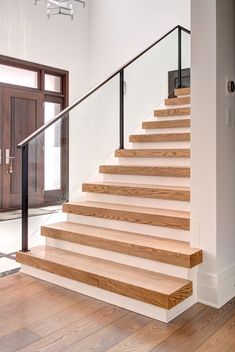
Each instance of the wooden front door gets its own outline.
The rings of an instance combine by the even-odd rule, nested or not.
[[[20,208],[21,200],[21,150],[17,149],[17,144],[43,125],[44,121],[44,111],[43,107],[44,97],[43,93],[21,89],[9,88],[0,88],[0,125],[1,129],[0,134],[1,160],[0,180],[1,184],[0,191],[0,209],[9,209]],[[37,138],[29,147],[29,198],[30,205],[43,204],[44,175],[43,136]]]

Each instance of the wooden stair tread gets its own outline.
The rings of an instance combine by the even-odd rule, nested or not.
[[[25,253],[17,252],[17,259],[20,263],[33,266],[62,276],[98,287],[149,303],[154,304],[169,309],[192,294],[192,285],[191,281],[186,280],[129,266],[105,260],[50,247],[39,246],[34,248],[29,252]]]
[[[179,177],[190,177],[190,169],[189,167],[177,166],[150,166],[128,165],[102,165],[99,169],[100,173],[107,174],[112,174],[133,175],[152,176]]]
[[[202,250],[191,248],[188,242],[185,242],[156,237],[148,235],[149,236],[134,233],[110,229],[69,222],[61,222],[41,227],[41,231],[42,235],[79,244],[118,252],[144,258],[190,268],[201,263],[202,259]]]
[[[148,134],[130,135],[129,138],[129,142],[135,143],[136,142],[167,142],[186,141],[190,141],[190,133],[162,133],[160,134]]]
[[[162,215],[167,216],[172,216],[177,217],[179,218],[184,217],[188,219],[190,218],[190,212],[186,211],[173,210],[165,209],[160,209],[147,207],[139,206],[135,206],[123,204],[106,203],[100,202],[86,201],[82,201],[80,202],[72,202],[64,203],[63,206],[70,205],[88,207],[97,207],[103,209],[117,210],[132,211],[148,214]]]
[[[174,105],[189,105],[191,101],[191,100],[190,96],[184,96],[186,97],[181,97],[165,99],[165,105],[169,106]]]
[[[190,213],[185,211],[181,211],[164,209],[150,208],[151,207],[134,206],[123,204],[118,204],[97,202],[85,201],[79,202],[71,202],[63,204],[63,211],[69,213],[87,216],[91,216],[95,217],[121,221],[134,222],[141,224],[146,224],[155,226],[168,227],[178,229],[189,230],[190,224]]]
[[[173,116],[177,116],[190,115],[191,111],[192,110],[188,107],[184,108],[173,108],[159,109],[154,111],[154,116],[157,117],[163,117],[168,116],[166,117]]]
[[[82,191],[85,192],[99,193],[121,195],[126,196],[141,197],[161,199],[167,199],[185,201],[190,201],[190,188],[186,187],[180,187],[157,185],[145,184],[123,183],[91,182],[93,183],[83,183],[82,187]]]
[[[179,89],[175,89],[174,93],[176,97],[177,95],[177,97],[180,96],[186,96],[191,94],[191,89],[189,88],[177,88]]]
[[[174,120],[156,121],[147,121],[142,123],[142,128],[145,129],[149,129],[168,128],[186,128],[190,127],[190,119],[182,119],[178,120]]]
[[[172,158],[190,158],[190,149],[117,149],[115,152],[115,156],[118,157],[143,158]]]

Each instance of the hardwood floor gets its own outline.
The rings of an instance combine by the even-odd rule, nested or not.
[[[60,287],[18,273],[0,279],[0,352],[83,352],[87,351],[100,352],[106,351],[111,352],[215,352],[235,352],[235,298],[219,310],[200,304],[195,305],[174,320],[168,325],[85,296],[72,292]]]

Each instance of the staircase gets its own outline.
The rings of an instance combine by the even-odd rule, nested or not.
[[[129,136],[132,149],[116,150],[115,155],[118,162],[113,165],[101,165],[99,171],[103,177],[102,181],[84,183],[82,189],[87,198],[82,201],[71,201],[63,205],[63,212],[67,213],[67,221],[41,227],[41,235],[46,237],[46,246],[33,248],[27,253],[17,252],[17,259],[22,265],[22,271],[28,274],[147,316],[163,321],[168,322],[191,306],[197,301],[196,288],[196,268],[202,261],[202,250],[190,247],[190,88],[175,89],[175,98],[166,99],[164,109],[154,111],[154,120],[142,123],[143,133]]]

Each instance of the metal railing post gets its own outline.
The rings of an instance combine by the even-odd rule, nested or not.
[[[182,88],[182,30],[180,26],[178,28],[178,83],[179,83],[177,88]]]
[[[23,252],[27,252],[29,251],[28,244],[28,177],[29,179],[28,170],[28,144],[26,144],[26,145],[22,147],[22,247],[21,251]]]
[[[124,70],[123,68],[120,72],[119,79],[120,77],[120,119],[119,136],[119,149],[124,149]]]

